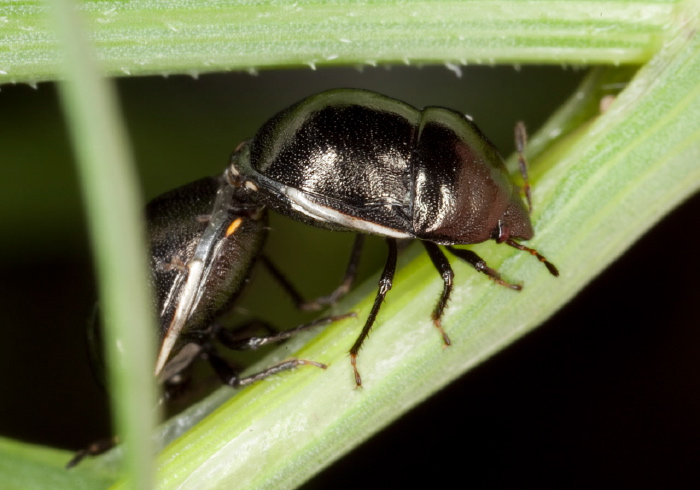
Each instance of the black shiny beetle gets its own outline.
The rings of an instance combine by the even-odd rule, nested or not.
[[[232,157],[227,178],[251,193],[251,197],[283,214],[308,224],[328,229],[386,236],[389,252],[372,310],[361,333],[350,351],[357,386],[362,384],[356,365],[356,357],[374,322],[384,297],[392,285],[397,256],[397,238],[420,239],[444,282],[443,292],[431,317],[448,346],[451,342],[439,323],[452,288],[453,272],[446,257],[438,245],[445,245],[449,251],[502,285],[520,291],[521,286],[508,284],[474,252],[451,247],[460,244],[473,244],[492,239],[535,255],[557,277],[558,270],[537,252],[518,243],[515,239],[528,240],[534,235],[528,211],[517,188],[510,180],[502,158],[494,146],[468,117],[455,111],[440,107],[429,107],[419,110],[405,103],[370,91],[350,89],[335,89],[311,96],[281,112],[265,123],[252,140],[241,144]],[[522,172],[526,178],[522,149],[525,139],[524,126],[519,125],[516,134]],[[352,257],[358,257],[363,238],[358,235]]]
[[[150,202],[146,209],[151,252],[151,268],[160,323],[160,343],[155,370],[155,375],[164,382],[171,379],[198,356],[208,361],[224,384],[237,388],[284,370],[306,364],[326,367],[318,363],[295,359],[289,360],[254,375],[243,378],[220,357],[212,343],[213,338],[230,349],[250,350],[287,339],[301,330],[329,322],[337,317],[331,317],[279,333],[269,333],[271,327],[264,325],[270,335],[250,337],[249,328],[264,326],[258,321],[240,326],[234,331],[220,328],[215,321],[229,310],[246,283],[252,267],[261,254],[267,231],[267,210],[247,200],[244,191],[226,183],[223,177],[212,177],[199,180],[163,195]],[[278,274],[270,262],[263,257],[263,263],[272,269],[273,275]]]
[[[200,358],[208,361],[223,383],[234,388],[245,386],[274,374],[302,365],[310,365],[325,368],[323,364],[300,359],[289,359],[245,378],[221,356],[214,345],[215,341],[233,350],[251,350],[287,339],[299,332],[349,316],[326,317],[290,330],[277,332],[268,325],[258,321],[249,322],[233,330],[223,328],[215,322],[229,310],[246,283],[251,269],[259,258],[297,303],[302,303],[299,295],[261,252],[267,232],[267,214],[265,209],[247,198],[247,192],[231,185],[222,176],[201,179],[157,197],[147,205],[146,210],[151,259],[150,268],[156,296],[156,305],[160,327],[159,336],[160,342],[154,374],[164,386],[166,397],[188,379],[186,373],[194,361]],[[114,439],[104,439],[77,453],[67,466],[72,468],[85,457],[106,451],[114,445]],[[266,335],[252,336],[253,331],[265,329]],[[97,353],[96,363],[99,370],[100,359]],[[93,346],[93,350],[98,351],[100,346]]]

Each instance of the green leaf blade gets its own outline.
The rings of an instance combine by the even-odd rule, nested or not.
[[[69,471],[65,470],[65,464],[73,455],[67,451],[43,447],[4,438],[0,438],[0,475],[2,475],[2,488],[8,490],[42,490],[48,488],[69,488],[79,490],[85,489],[106,488],[114,481],[113,476],[83,470]]]
[[[674,15],[686,3],[674,1],[643,2],[621,1],[481,1],[459,2],[422,0],[357,3],[353,1],[321,2],[283,2],[205,1],[192,3],[182,0],[168,2],[167,9],[157,0],[105,1],[82,3],[101,62],[108,74],[114,76],[185,73],[194,74],[227,70],[243,70],[295,65],[317,66],[342,64],[417,63],[483,64],[506,63],[621,64],[642,63],[650,59],[670,33]],[[58,52],[46,25],[44,5],[28,0],[10,3],[5,14],[3,42],[0,46],[0,83],[55,80],[59,77]]]

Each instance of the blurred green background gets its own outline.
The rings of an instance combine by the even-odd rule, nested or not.
[[[351,488],[368,482],[370,466],[375,484],[409,484],[428,474],[437,485],[459,471],[469,471],[471,479],[492,486],[511,485],[523,480],[579,482],[583,487],[605,480],[613,486],[653,486],[656,480],[667,485],[689,473],[700,449],[700,389],[697,360],[700,349],[696,309],[700,261],[688,253],[688,229],[695,233],[700,201],[697,196],[663,223],[542,328],[461,379],[308,484],[309,488]],[[95,299],[90,253],[71,152],[54,84],[40,84],[36,90],[27,86],[3,86],[0,95],[0,222],[3,226],[0,244],[0,379],[0,434],[33,442],[75,449],[109,433],[106,397],[92,377],[84,344],[84,330]],[[355,87],[375,90],[418,106],[443,105],[469,113],[506,156],[513,150],[513,122],[523,119],[532,132],[572,93],[584,72],[557,68],[468,67],[460,78],[444,67],[394,67],[384,68],[267,71],[254,76],[247,74],[135,78],[116,81],[146,200],[202,176],[221,173],[233,148],[276,112],[307,95],[329,88]],[[273,215],[267,251],[308,299],[333,290],[344,269],[352,236],[309,229]],[[257,271],[233,318],[262,317],[280,326],[292,326],[310,318],[297,312],[264,271]],[[361,277],[367,278],[383,266],[384,247],[380,239],[372,239],[362,262]],[[518,419],[508,416],[515,405],[519,411]]]

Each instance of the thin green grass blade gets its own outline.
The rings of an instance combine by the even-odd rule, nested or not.
[[[586,64],[639,64],[648,61],[672,32],[674,17],[692,2],[667,0],[598,0],[556,1],[488,0],[460,1],[396,0],[360,3],[350,0],[289,2],[285,0],[258,2],[242,0],[169,0],[106,0],[81,3],[106,74],[117,76],[186,73],[196,74],[228,70],[253,70],[267,67],[397,63],[443,63],[455,71],[463,64],[525,63]],[[31,0],[0,0],[2,39],[0,46],[0,83],[17,82],[33,83],[59,78],[59,57],[54,39],[47,28],[44,4]]]
[[[113,413],[117,429],[128,445],[126,464],[134,488],[150,488],[152,480],[152,460],[153,450],[150,435],[154,423],[155,383],[152,375],[154,344],[151,332],[155,331],[146,255],[145,236],[142,226],[142,206],[128,145],[110,83],[101,77],[94,53],[85,37],[74,2],[67,0],[56,0],[52,3],[58,37],[64,46],[65,58],[65,81],[60,86],[60,94],[76,153],[81,186],[86,205],[87,215],[97,268]]]

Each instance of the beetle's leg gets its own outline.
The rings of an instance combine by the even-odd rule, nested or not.
[[[282,287],[290,297],[297,308],[301,309],[305,301],[301,295],[297,290],[271,260],[266,255],[262,254],[258,257],[258,261],[267,269],[270,274]]]
[[[296,367],[305,365],[318,367],[325,370],[327,365],[313,361],[301,359],[289,359],[266,369],[260,372],[243,378],[239,378],[237,383],[233,386],[234,388],[246,386],[253,383],[279,373],[296,368]]]
[[[268,257],[263,254],[260,258],[261,261],[273,277],[285,290],[299,309],[305,311],[316,311],[327,305],[333,305],[343,297],[350,289],[355,279],[364,241],[364,235],[357,233],[352,249],[350,259],[341,283],[330,295],[321,297],[310,301],[305,301],[293,285],[287,279]]]
[[[362,330],[349,352],[352,367],[354,372],[356,383],[356,387],[361,387],[362,383],[360,375],[356,365],[356,359],[363,343],[367,337],[374,323],[382,303],[388,291],[391,289],[396,268],[397,258],[397,242],[395,238],[386,238],[388,249],[388,254],[386,264],[379,281],[379,288],[375,297],[374,303]]]
[[[522,121],[518,121],[514,129],[516,150],[518,154],[518,162],[521,174],[523,178],[524,184],[523,190],[526,197],[530,213],[532,213],[531,188],[528,175],[527,162],[524,155],[524,151],[527,143],[527,133],[525,125]]]
[[[82,461],[86,456],[96,456],[105,452],[114,447],[118,444],[118,437],[112,436],[114,437],[97,440],[86,447],[78,451],[70,461],[66,465],[66,470],[74,467]]]
[[[158,402],[159,406],[167,402],[171,402],[180,399],[190,390],[192,378],[192,364],[190,363],[180,370],[175,372],[176,373],[162,380],[162,394]]]
[[[325,369],[327,366],[321,363],[299,359],[291,359],[270,367],[258,373],[243,378],[239,377],[238,372],[224,359],[219,354],[213,346],[207,345],[201,356],[208,361],[222,382],[227,385],[233,388],[237,388],[248,385],[268,377],[293,368],[304,365],[311,365]]]
[[[441,323],[441,318],[450,296],[453,286],[454,273],[447,258],[444,253],[440,250],[439,246],[431,242],[423,241],[422,242],[433,264],[442,277],[444,283],[442,295],[435,308],[432,314],[432,319],[434,324],[442,335],[445,345],[450,346],[451,342],[444,330]]]
[[[478,271],[483,273],[500,285],[518,291],[522,290],[522,285],[515,284],[511,284],[503,280],[498,272],[487,265],[485,261],[478,256],[475,252],[465,249],[458,249],[451,246],[445,247],[453,254],[459,258],[466,261]]]
[[[215,333],[215,337],[225,346],[233,350],[255,350],[266,345],[284,341],[301,332],[320,326],[324,326],[336,321],[356,316],[354,312],[342,315],[332,316],[321,318],[306,324],[284,331],[278,332],[273,327],[266,323],[258,320],[247,323],[234,330],[218,329]],[[255,337],[250,336],[242,337],[239,330],[249,330],[251,327],[264,328],[270,332],[270,335]]]
[[[557,268],[543,256],[534,249],[525,246],[509,238],[505,242],[506,244],[519,250],[527,252],[534,256],[547,267],[548,271],[554,276],[557,277],[559,276],[559,272]]]
[[[356,234],[348,264],[342,280],[339,286],[329,295],[324,297],[320,297],[312,301],[307,302],[299,307],[303,310],[317,310],[321,308],[325,305],[332,305],[338,302],[344,296],[348,293],[356,278],[357,271],[364,242],[365,235],[361,234]]]

